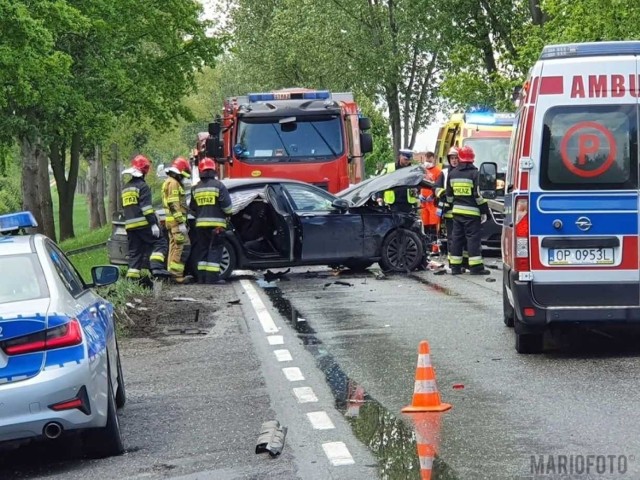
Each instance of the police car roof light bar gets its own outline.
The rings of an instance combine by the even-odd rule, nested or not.
[[[605,42],[594,42],[567,44],[549,45],[544,47],[540,56],[541,60],[549,59],[570,58],[615,55],[640,55],[640,41],[609,41]]]
[[[32,213],[28,211],[24,211],[4,215],[0,215],[0,233],[4,233],[11,232],[26,228],[38,227],[38,223]]]

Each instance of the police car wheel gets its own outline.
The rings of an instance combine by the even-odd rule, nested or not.
[[[380,265],[384,271],[403,272],[412,271],[418,268],[424,257],[424,245],[422,240],[418,234],[410,230],[404,229],[396,229],[387,235],[383,242],[382,247]]]
[[[520,354],[534,354],[541,353],[543,349],[543,334],[539,333],[533,334],[520,334],[516,333],[516,343],[515,347],[517,352]]]
[[[502,295],[503,299],[503,318],[504,324],[508,327],[514,327],[515,317],[515,312],[508,299],[506,286],[503,282],[503,291]]]
[[[111,386],[111,381],[107,380],[107,400],[108,404],[107,413],[107,421],[105,426],[101,428],[92,429],[86,432],[86,438],[84,443],[87,454],[93,458],[101,458],[119,455],[124,452],[124,445],[123,445],[114,392]],[[108,369],[107,378],[111,379],[110,368],[108,364],[107,371]]]
[[[222,259],[220,265],[221,269],[220,276],[221,279],[228,279],[231,275],[233,271],[237,266],[237,256],[235,250],[231,244],[226,239],[223,244],[223,248]]]

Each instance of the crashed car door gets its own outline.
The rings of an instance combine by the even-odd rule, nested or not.
[[[274,184],[268,185],[265,189],[265,197],[276,213],[276,225],[271,226],[274,230],[271,240],[275,247],[282,256],[293,262],[294,254],[294,227],[291,209],[286,200],[282,186]]]
[[[330,261],[343,259],[362,258],[363,252],[363,220],[361,215],[348,212],[342,212],[333,207],[332,202],[336,199],[332,195],[314,187],[297,184],[287,184],[286,187],[295,216],[301,228],[301,260],[312,262],[322,260]]]

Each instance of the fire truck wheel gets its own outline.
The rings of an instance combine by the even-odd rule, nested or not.
[[[508,327],[514,327],[515,312],[509,301],[507,294],[507,289],[505,284],[503,282],[503,290],[502,294],[503,300],[503,318],[504,324]]]
[[[237,256],[234,248],[231,243],[224,239],[222,258],[221,265],[221,270],[220,277],[225,280],[229,278],[233,271],[237,266]]]
[[[399,228],[389,233],[383,242],[382,247],[380,265],[384,271],[401,272],[409,272],[418,268],[423,260],[424,254],[424,245],[422,240],[418,234],[408,229]]]

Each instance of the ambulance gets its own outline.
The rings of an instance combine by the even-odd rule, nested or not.
[[[520,353],[537,353],[543,351],[543,334],[550,326],[572,324],[640,324],[639,213],[639,190],[638,152],[639,146],[640,42],[624,41],[545,46],[521,91],[511,143],[505,182],[504,221],[502,236],[504,322],[515,327],[516,350]]]

